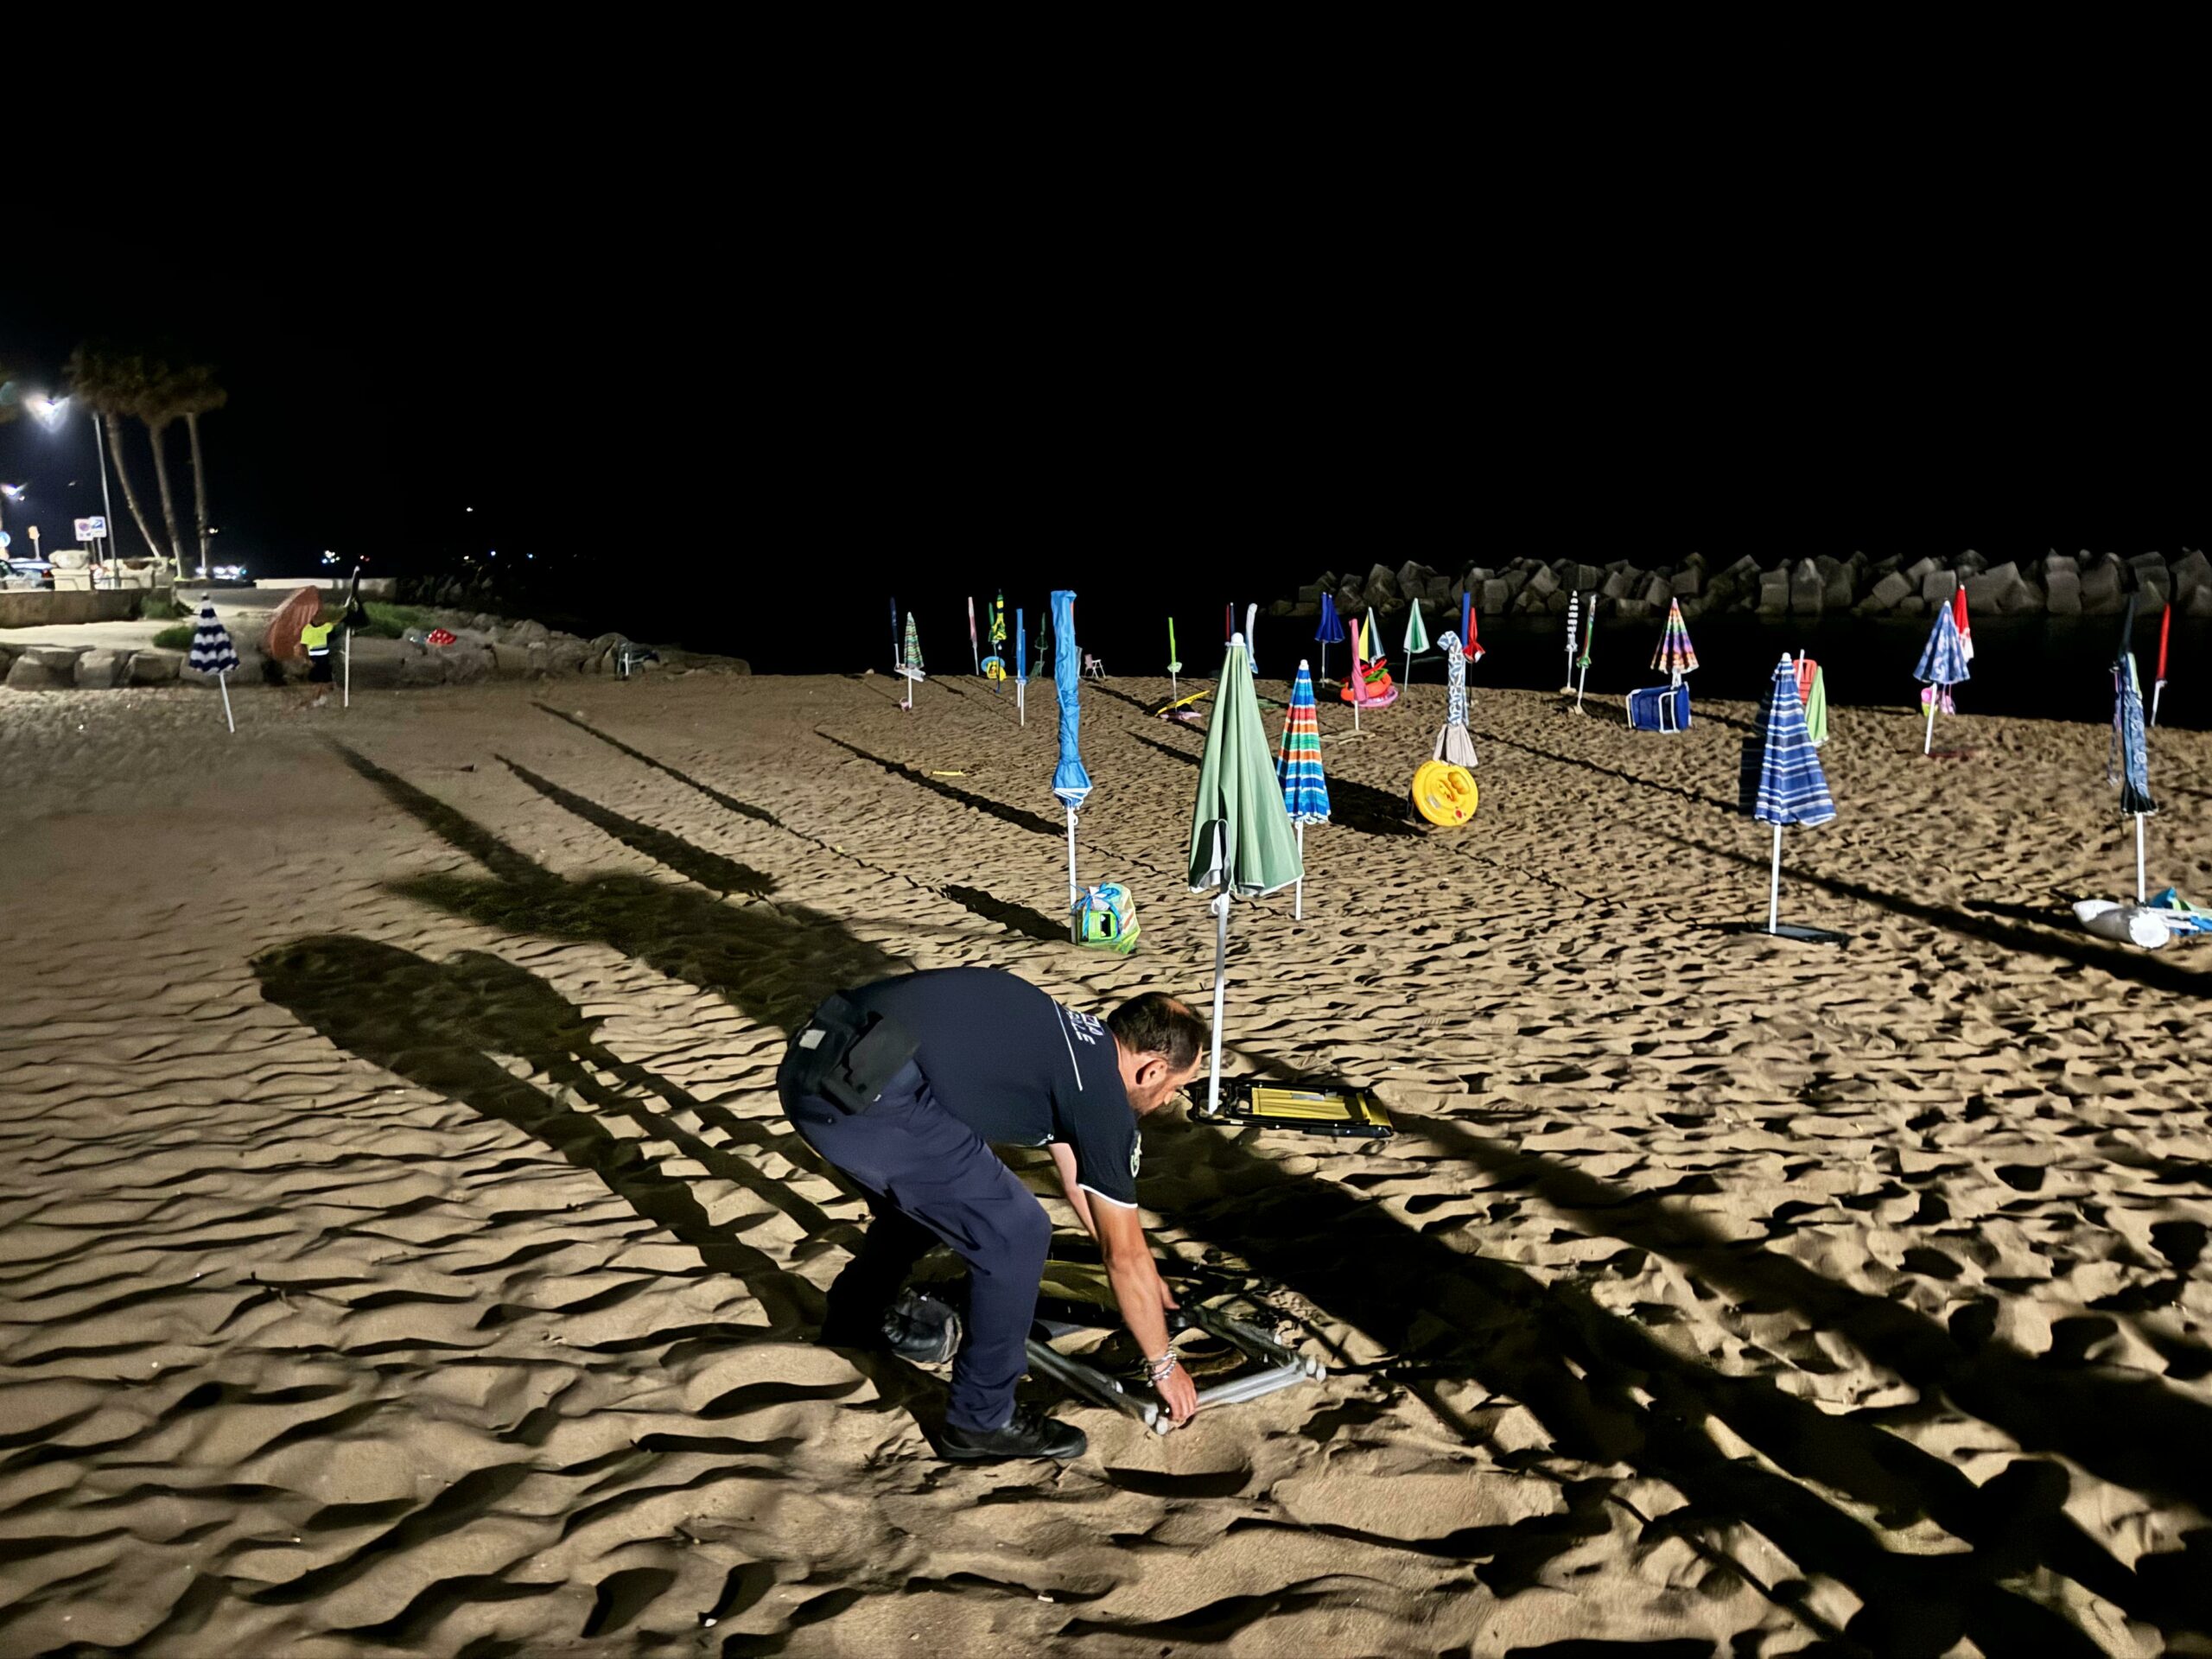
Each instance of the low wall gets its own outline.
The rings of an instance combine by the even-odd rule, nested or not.
[[[302,587],[315,586],[327,591],[342,591],[349,586],[350,575],[319,575],[308,576],[255,579],[252,584],[256,589],[292,591]],[[365,600],[387,601],[395,598],[398,578],[390,577],[364,577],[359,583],[359,593]]]
[[[0,628],[79,624],[132,620],[137,616],[144,592],[136,590],[66,591],[29,590],[26,591],[0,591]]]

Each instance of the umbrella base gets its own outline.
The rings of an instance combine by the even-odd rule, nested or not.
[[[1725,931],[1732,933],[1753,937],[1773,938],[1800,943],[1843,945],[1848,944],[1851,935],[1828,930],[1780,922],[1771,931],[1764,924],[1747,922],[1733,925]]]

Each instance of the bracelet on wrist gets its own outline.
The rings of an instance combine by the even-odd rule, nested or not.
[[[1161,1355],[1147,1359],[1147,1365],[1150,1381],[1155,1386],[1166,1381],[1180,1362],[1172,1347]]]

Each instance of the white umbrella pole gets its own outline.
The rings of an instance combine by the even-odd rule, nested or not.
[[[1360,730],[1360,702],[1356,696],[1352,702],[1354,715],[1355,734],[1358,734]]]
[[[1217,950],[1213,989],[1213,1012],[1208,1110],[1210,1115],[1218,1110],[1226,946],[1230,898],[1225,887],[1215,902],[1217,921]]]
[[[1295,827],[1301,873],[1294,891],[1294,920],[1302,920],[1303,853],[1303,836],[1305,823],[1301,819]]]
[[[1071,804],[1067,810],[1069,871],[1069,909],[1072,940],[1078,944],[1081,941],[1076,908],[1077,896],[1076,838],[1076,811]]]
[[[1778,930],[1778,908],[1779,868],[1782,849],[1783,825],[1777,823],[1774,827],[1770,874],[1769,934],[1774,935]]]
[[[1017,682],[1017,707],[1020,724],[1026,728],[1026,682]]]
[[[1932,729],[1937,705],[1941,696],[1941,688],[1931,686],[1927,709],[1926,730],[1923,743],[1923,756],[1932,753]]]
[[[341,709],[350,709],[350,647],[352,633],[351,628],[344,631],[343,649],[343,677],[341,700]]]
[[[1579,711],[1582,707],[1586,683],[1587,665],[1586,659],[1581,665],[1578,675],[1577,698],[1576,706]]]
[[[2154,682],[2153,697],[2151,709],[2150,724],[2154,727],[2157,725],[2159,703],[2165,680],[2160,679]]]
[[[1171,701],[1179,701],[1179,677],[1174,672],[1171,671]]]
[[[218,673],[219,688],[221,692],[224,709],[229,732],[235,734],[235,722],[227,691],[226,671]]]
[[[2145,861],[2145,814],[2139,813],[2135,815],[2136,872],[2136,899],[2139,906],[2146,902]]]

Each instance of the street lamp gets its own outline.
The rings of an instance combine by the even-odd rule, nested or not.
[[[103,424],[99,410],[87,410],[94,434],[102,493],[105,548],[99,550],[111,558],[118,556],[115,552],[115,524],[109,489]],[[24,398],[24,407],[49,430],[58,429],[66,414],[67,405],[74,400],[67,397],[57,400],[41,393],[32,393]],[[179,575],[181,568],[181,550],[177,560]]]

